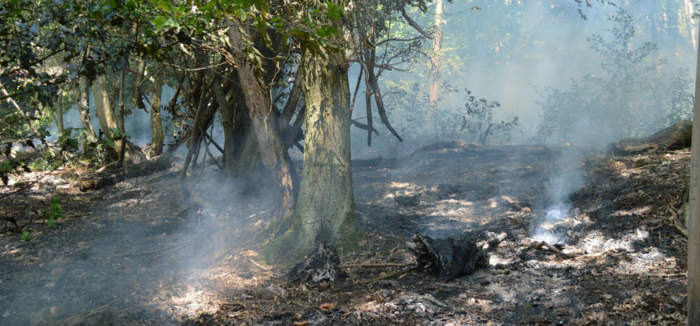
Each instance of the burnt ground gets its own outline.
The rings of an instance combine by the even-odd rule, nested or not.
[[[356,160],[353,172],[358,219],[368,235],[355,250],[344,252],[340,262],[350,276],[343,284],[315,286],[294,285],[287,282],[284,267],[267,266],[257,259],[261,243],[258,233],[272,220],[265,193],[222,183],[216,173],[201,174],[187,179],[189,191],[184,192],[175,165],[171,169],[125,180],[103,189],[81,193],[75,185],[76,170],[26,174],[12,182],[26,182],[42,177],[27,194],[0,197],[0,214],[24,224],[32,239],[24,242],[11,222],[0,222],[0,325],[86,324],[285,325],[560,325],[681,325],[685,323],[686,239],[675,226],[682,217],[682,199],[687,192],[689,150],[622,156],[587,155],[584,160],[564,160],[568,152],[535,146],[479,146],[450,141],[426,147],[400,159]],[[488,252],[489,266],[457,280],[445,281],[411,270],[412,257],[404,244],[416,231],[439,239],[479,231],[506,233],[506,238]],[[550,190],[561,171],[582,171],[581,178],[563,203]],[[42,214],[59,194],[64,215],[49,229]],[[554,204],[562,204],[562,219],[554,221],[546,218]],[[558,239],[556,247],[536,245],[548,234]],[[13,191],[12,186],[0,189],[3,194]]]

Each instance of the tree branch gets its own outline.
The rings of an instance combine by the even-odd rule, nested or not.
[[[433,37],[431,34],[426,31],[415,21],[406,13],[405,8],[401,7],[401,13],[403,17],[410,26],[414,28],[417,32],[427,39],[432,39]]]

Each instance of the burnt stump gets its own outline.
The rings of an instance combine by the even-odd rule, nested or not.
[[[412,251],[416,258],[417,270],[433,276],[439,277],[446,280],[451,280],[471,274],[479,268],[487,266],[486,253],[474,238],[468,236],[458,239],[451,238],[445,239],[433,239],[427,236],[417,233],[412,238],[408,245],[409,249]]]

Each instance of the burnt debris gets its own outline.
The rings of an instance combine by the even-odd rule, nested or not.
[[[466,236],[460,239],[451,238],[445,239],[433,239],[427,236],[417,233],[412,238],[408,245],[409,249],[413,252],[416,258],[417,270],[446,280],[450,280],[471,274],[479,268],[487,266],[487,261],[484,247],[476,239],[476,237]]]
[[[333,283],[344,280],[346,275],[340,268],[340,259],[336,249],[333,246],[321,243],[318,248],[303,261],[291,269],[288,276],[289,280],[293,283],[309,283],[313,284],[328,283]]]

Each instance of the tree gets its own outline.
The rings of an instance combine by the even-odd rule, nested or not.
[[[431,82],[429,92],[429,96],[430,106],[434,108],[437,106],[439,85],[440,85],[440,75],[439,60],[441,48],[442,34],[441,28],[443,7],[442,0],[435,0],[435,11],[433,39],[433,43],[430,60],[431,66]]]
[[[151,98],[150,114],[151,122],[151,128],[152,132],[151,137],[151,155],[158,155],[162,153],[163,149],[164,135],[161,114],[161,96],[164,83],[164,77],[159,74],[154,77],[153,90]]]
[[[96,141],[97,136],[91,123],[89,108],[89,79],[85,76],[80,76],[77,89],[78,97],[78,108],[80,115],[81,122],[83,130],[81,134],[81,142],[82,152],[86,153],[88,148],[88,144]]]
[[[687,305],[688,313],[688,325],[700,325],[700,123],[698,123],[698,117],[700,117],[700,101],[696,100],[694,104],[694,118],[692,137],[691,151],[692,151],[690,171],[690,194],[689,203],[690,217],[688,221],[688,264],[688,301]],[[698,52],[695,88],[695,99],[700,98],[700,48]]]
[[[348,79],[348,69],[349,65],[344,53],[339,49],[323,49],[321,54],[315,55],[309,47],[303,45],[303,64],[305,68],[304,80],[305,114],[304,162],[300,187],[293,218],[301,225],[299,238],[301,252],[306,251],[319,243],[330,243],[338,241],[353,231],[355,220],[350,155],[350,95]],[[333,36],[339,42],[343,42],[339,33]]]

